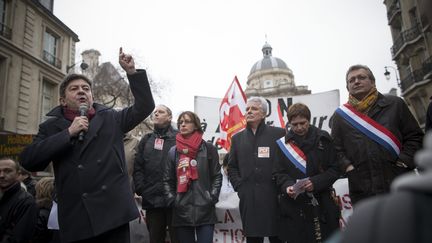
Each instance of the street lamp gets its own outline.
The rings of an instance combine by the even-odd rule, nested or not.
[[[88,64],[83,61],[79,61],[79,62],[75,63],[72,65],[71,66],[67,65],[66,68],[66,73],[69,73],[69,70],[76,66],[79,63],[81,63],[80,66],[81,69],[84,70],[88,68],[89,66]]]
[[[391,66],[385,66],[384,69],[385,67],[385,71],[384,73],[386,80],[390,80],[390,76],[391,74],[388,70],[388,68],[393,69],[394,73],[395,72],[397,84],[400,88],[401,86],[400,80],[398,74],[398,70],[395,68]]]

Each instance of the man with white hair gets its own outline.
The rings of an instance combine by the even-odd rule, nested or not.
[[[248,243],[263,242],[263,237],[269,237],[270,242],[281,242],[277,237],[277,189],[272,177],[272,168],[275,152],[277,148],[276,140],[285,135],[285,130],[281,128],[272,127],[265,124],[265,119],[267,112],[267,101],[261,97],[252,97],[248,99],[246,106],[246,117],[247,127],[242,131],[234,135],[232,140],[228,165],[228,174],[231,182],[240,199],[240,210],[244,234],[246,235]]]

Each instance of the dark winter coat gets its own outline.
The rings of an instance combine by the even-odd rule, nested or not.
[[[432,129],[432,101],[431,101],[428,106],[426,114],[425,128],[425,132],[427,132]]]
[[[168,205],[173,207],[172,226],[197,226],[217,223],[217,219],[215,209],[215,205],[218,201],[220,191],[222,182],[222,175],[220,171],[219,157],[216,149],[212,144],[202,141],[196,158],[197,162],[198,176],[198,180],[192,180],[186,193],[177,193],[177,175],[176,175],[179,156],[176,147],[172,147],[168,156],[163,178],[164,182],[164,189],[166,198]]]
[[[0,243],[5,243],[14,242],[25,243],[30,242],[34,232],[37,219],[37,214],[38,210],[34,198],[21,187],[20,183],[16,183],[5,191],[0,200]]]
[[[276,140],[285,135],[285,130],[281,128],[271,127],[267,125],[263,121],[259,126],[255,135],[249,127],[238,133],[233,136],[231,146],[228,164],[228,174],[231,182],[240,199],[239,207],[243,226],[243,230],[246,236],[250,237],[277,236],[277,191],[275,183],[272,176],[272,168],[277,148]],[[258,151],[269,148],[269,156],[259,157]]]
[[[23,167],[30,171],[39,171],[45,169],[52,160],[53,164],[58,202],[58,215],[61,239],[66,242],[90,238],[125,224],[139,216],[134,200],[127,174],[123,141],[124,134],[132,129],[146,118],[155,107],[145,70],[128,76],[132,93],[135,98],[135,104],[130,107],[117,111],[99,104],[93,104],[96,114],[91,120],[83,142],[79,142],[76,138],[71,138],[67,130],[72,122],[64,118],[61,107],[56,107],[47,114],[52,117],[40,125],[39,131],[32,144],[27,147],[21,155],[21,162]]]
[[[145,135],[141,140],[138,146],[134,164],[134,178],[135,190],[138,195],[142,196],[142,209],[162,208],[167,206],[165,200],[163,183],[163,174],[169,149],[174,146],[176,142],[175,138],[177,131],[170,126],[165,129],[157,129],[161,132],[156,131]],[[162,150],[155,149],[155,142],[156,138],[164,139]]]
[[[398,160],[400,160],[408,166],[408,168],[400,167],[396,165],[396,161],[388,151],[381,145],[372,140],[354,127],[343,118],[339,114],[335,113],[332,118],[332,135],[337,153],[338,159],[344,170],[350,164],[354,166],[354,170],[347,173],[350,195],[352,202],[355,203],[360,200],[377,194],[389,192],[390,185],[394,178],[403,173],[414,168],[413,156],[417,150],[421,148],[422,144],[423,133],[418,124],[405,103],[401,98],[389,95],[385,96],[379,94],[377,101],[371,108],[367,114],[371,118],[392,132],[401,143],[402,145]]]
[[[58,243],[60,242],[58,229],[56,230],[48,229],[47,224],[48,222],[51,209],[51,206],[47,205],[39,205],[38,217],[36,225],[36,230],[33,238],[32,243]]]
[[[34,197],[36,197],[36,192],[35,188],[36,184],[36,180],[34,179],[30,176],[29,176],[22,181],[24,184],[26,188],[27,192],[28,192]]]
[[[310,243],[315,242],[314,218],[319,218],[321,237],[325,240],[339,225],[339,208],[332,196],[332,186],[339,176],[339,170],[336,158],[336,154],[331,137],[328,133],[317,128],[311,125],[305,138],[303,139],[297,136],[291,131],[285,136],[285,142],[292,141],[301,149],[306,156],[307,160],[306,175],[293,165],[291,161],[285,155],[279,147],[276,152],[276,162],[274,168],[274,174],[280,194],[279,200],[280,210],[279,237],[284,240],[294,243]],[[319,206],[315,207],[311,205],[311,197],[302,192],[295,200],[287,195],[287,187],[294,185],[298,179],[302,179],[308,176],[314,187],[313,193],[314,197],[318,200]]]

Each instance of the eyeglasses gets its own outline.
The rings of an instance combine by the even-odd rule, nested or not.
[[[181,120],[177,122],[179,123],[177,124],[182,125],[184,123],[185,124],[189,124],[194,123],[190,120]]]
[[[369,78],[368,76],[362,75],[357,75],[359,76],[354,76],[349,79],[348,82],[351,83],[355,82],[357,78],[359,81],[363,81]]]

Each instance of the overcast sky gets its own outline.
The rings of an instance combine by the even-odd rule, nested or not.
[[[54,14],[74,31],[81,41],[77,43],[77,54],[89,49],[97,49],[102,55],[100,61],[118,65],[118,47],[122,46],[125,51],[135,56],[139,67],[145,67],[153,78],[168,86],[160,98],[155,99],[157,103],[164,103],[172,108],[175,115],[184,110],[193,110],[194,96],[223,97],[236,74],[244,90],[246,87],[247,77],[253,64],[263,57],[261,49],[266,40],[273,48],[273,56],[281,58],[294,73],[296,85],[307,85],[314,93],[339,89],[342,103],[346,101],[345,72],[350,65],[359,63],[368,65],[376,75],[378,91],[387,92],[393,87],[397,87],[394,71],[389,82],[384,77],[384,66],[394,66],[390,51],[392,41],[384,3],[376,0],[268,0],[264,1],[252,0],[121,0],[54,0]],[[81,60],[79,54],[76,60]]]

